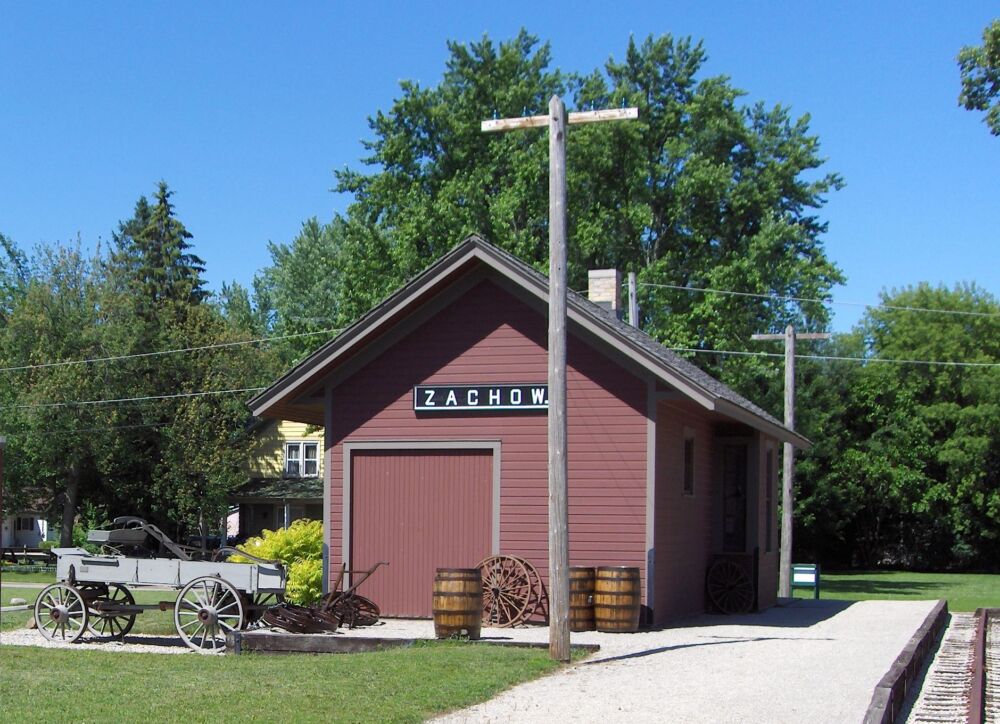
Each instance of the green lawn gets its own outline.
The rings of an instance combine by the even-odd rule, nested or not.
[[[0,583],[5,587],[8,585],[16,585],[17,582],[44,583],[46,584],[55,582],[55,576],[53,572],[45,573],[18,573],[12,572],[4,568],[0,573]]]
[[[888,571],[865,571],[828,573],[823,571],[821,583],[821,598],[848,600],[867,600],[872,599],[895,600],[947,599],[949,610],[957,612],[972,611],[979,607],[1000,607],[1000,575],[982,574],[922,573]],[[794,592],[796,597],[811,597],[813,592],[797,588]]]
[[[212,657],[46,649],[7,646],[0,648],[0,696],[5,721],[128,721],[421,721],[432,715],[486,700],[504,689],[557,668],[545,651],[443,642],[367,654]]]

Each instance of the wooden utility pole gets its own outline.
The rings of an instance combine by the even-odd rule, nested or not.
[[[782,495],[782,513],[779,562],[779,597],[791,597],[791,565],[794,492],[794,446],[789,442],[783,442]],[[788,325],[783,334],[753,334],[751,340],[785,340],[784,425],[790,430],[794,430],[795,422],[795,339],[829,339],[830,333],[796,333],[793,325]]]
[[[555,95],[550,99],[548,115],[482,121],[481,128],[484,133],[546,126],[549,130],[550,177],[549,182],[549,235],[550,257],[549,290],[548,371],[549,403],[548,416],[549,516],[549,590],[550,658],[564,662],[570,661],[568,545],[566,386],[566,340],[567,272],[566,232],[567,224],[566,199],[566,125],[638,118],[638,108],[611,109],[567,114],[562,100]]]

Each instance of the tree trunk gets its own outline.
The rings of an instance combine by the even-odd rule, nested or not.
[[[67,485],[65,493],[61,528],[60,543],[61,547],[71,547],[73,543],[73,530],[80,484],[80,465],[74,461],[70,466],[67,477]]]

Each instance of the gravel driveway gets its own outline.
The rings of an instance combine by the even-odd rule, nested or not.
[[[491,701],[440,718],[447,722],[672,722],[861,722],[875,687],[932,608],[934,602],[867,602],[802,601],[761,614],[738,617],[701,616],[681,627],[635,634],[574,634],[574,641],[601,643],[602,649],[595,657],[553,675],[515,687]]]

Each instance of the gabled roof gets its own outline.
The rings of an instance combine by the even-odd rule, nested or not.
[[[316,419],[316,407],[322,408],[322,400],[316,396],[324,380],[342,362],[407,317],[414,308],[478,265],[482,265],[547,304],[548,298],[548,278],[521,260],[473,235],[466,240],[280,378],[270,387],[248,403],[254,415],[295,419],[322,424],[322,418]],[[664,383],[704,407],[803,448],[812,446],[807,439],[788,429],[770,414],[636,328],[624,323],[613,314],[576,293],[568,292],[567,308],[569,321],[616,349]]]

